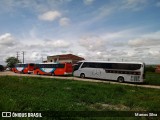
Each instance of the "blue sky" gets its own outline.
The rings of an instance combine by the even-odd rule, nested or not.
[[[125,61],[141,61],[150,64],[160,64],[160,0],[0,0],[0,50],[0,63],[3,65],[6,58],[12,56],[16,56],[16,52],[20,52],[20,61],[22,58],[22,51],[25,51],[25,62],[40,62],[42,58],[45,60],[48,55],[63,54],[72,53],[83,57],[88,60],[106,60],[121,61],[122,59]]]

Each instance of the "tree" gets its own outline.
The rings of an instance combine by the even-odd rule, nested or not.
[[[7,63],[7,67],[8,67],[12,68],[16,66],[14,65],[20,62],[17,58],[13,57],[8,57],[5,62]]]
[[[0,71],[4,71],[4,69],[3,65],[0,65]]]

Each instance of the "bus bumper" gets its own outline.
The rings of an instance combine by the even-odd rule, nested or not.
[[[33,71],[28,71],[28,75],[29,74],[33,73]]]
[[[71,75],[73,73],[71,72],[64,72],[64,75]]]

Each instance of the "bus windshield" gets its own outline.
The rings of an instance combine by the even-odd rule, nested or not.
[[[74,65],[74,71],[78,70],[80,66],[82,63],[83,62],[80,62]]]

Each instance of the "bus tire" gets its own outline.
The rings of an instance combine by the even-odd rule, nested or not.
[[[37,74],[38,75],[40,75],[38,71]]]
[[[55,74],[53,73],[50,75],[55,76]]]
[[[80,78],[85,78],[85,74],[83,73],[81,73],[80,76]]]
[[[20,73],[20,74],[24,74],[23,69]]]
[[[120,76],[117,78],[117,80],[118,82],[123,83],[124,81],[124,77]]]

